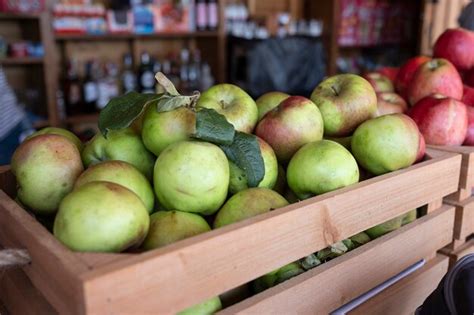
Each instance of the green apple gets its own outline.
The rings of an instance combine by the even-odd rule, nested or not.
[[[141,132],[143,142],[146,148],[157,156],[169,145],[179,141],[192,139],[189,136],[195,132],[195,112],[188,108],[182,107],[166,112],[156,112],[156,106],[149,106],[146,110],[143,120],[142,134]]]
[[[220,148],[213,144],[205,142],[193,141],[180,141],[169,146],[161,153],[156,162],[154,170],[154,187],[156,195],[161,205],[170,210],[178,210],[188,212],[193,212],[208,215],[212,214],[218,210],[224,202],[227,196],[229,183],[229,164],[226,156]]]
[[[66,194],[71,191],[77,178],[83,170],[83,167],[79,151],[72,141],[63,136],[54,134],[43,134],[31,138],[23,142],[16,150],[13,155],[11,162],[11,169],[16,178],[18,190],[17,195],[22,204],[34,211],[35,213],[44,215],[53,214],[57,211],[59,204]]]
[[[282,92],[274,91],[273,92],[269,92],[264,94],[261,96],[256,100],[256,104],[258,109],[258,121],[260,121],[266,113],[272,110],[278,106],[281,102],[290,96],[290,95],[287,94]]]
[[[196,305],[177,313],[177,315],[211,315],[222,309],[222,305],[221,301],[219,297],[215,297]]]
[[[275,191],[265,188],[251,188],[239,192],[231,197],[223,206],[216,215],[214,222],[214,228],[217,228],[243,220],[288,205],[288,201]]]
[[[378,175],[408,167],[414,163],[416,159],[420,142],[420,133],[414,121],[404,114],[389,114],[366,121],[357,128],[353,135],[351,143],[352,153],[361,166],[373,174]]]
[[[412,222],[416,220],[417,216],[417,209],[414,209],[410,211],[409,212],[402,216],[402,226],[403,226]]]
[[[311,95],[311,99],[320,109],[324,122],[324,132],[326,136],[335,137],[342,137],[350,135],[361,123],[373,117],[377,114],[377,99],[375,91],[369,82],[360,76],[352,74],[341,74],[329,78],[320,83],[314,90]]]
[[[356,161],[348,150],[338,143],[328,140],[322,140],[307,144],[300,149],[290,161],[287,171],[287,178],[288,184],[291,189],[300,199],[304,199],[338,189],[359,182],[359,169]]]
[[[120,252],[128,248],[139,246],[147,234],[149,227],[149,214],[140,198],[130,190],[120,185],[111,182],[98,181],[85,184],[75,189],[62,200],[54,224],[54,235],[66,246],[75,251],[100,252]]]
[[[255,293],[259,293],[269,288],[277,285],[283,282],[304,272],[306,272],[298,262],[293,262],[271,272],[266,274],[263,276],[254,280],[253,285],[253,289]]]
[[[42,129],[35,132],[26,138],[29,139],[38,135],[47,134],[54,134],[63,136],[70,140],[70,141],[74,143],[80,152],[82,152],[83,148],[83,144],[81,140],[73,133],[67,130],[62,128],[52,127],[47,127]]]
[[[365,244],[371,241],[371,239],[368,234],[364,232],[361,232],[351,237],[350,238],[355,247],[356,248]]]
[[[265,173],[264,177],[258,185],[258,187],[270,188],[271,189],[273,188],[277,180],[278,174],[278,164],[276,156],[272,148],[262,139],[257,137],[261,153],[264,163]],[[229,190],[232,195],[240,191],[248,188],[247,178],[243,170],[238,167],[237,165],[230,161],[229,160],[230,172],[230,177]]]
[[[258,119],[258,110],[254,100],[243,90],[237,86],[230,84],[219,84],[210,88],[202,93],[197,104],[197,108],[207,108],[214,109],[219,113],[225,116],[228,121],[232,124],[237,131],[248,133],[252,133]]]
[[[83,162],[86,167],[108,160],[118,160],[127,162],[131,164],[144,174],[148,179],[152,179],[153,167],[156,158],[145,147],[139,135],[134,132],[130,127],[125,129],[108,131],[107,138],[104,138],[102,134],[98,133],[87,143],[82,153]]]
[[[150,214],[154,208],[154,193],[150,183],[148,181],[145,176],[132,165],[126,162],[120,161],[105,161],[98,164],[92,165],[81,174],[75,184],[76,189],[87,183],[95,181],[106,181],[115,183],[124,186],[136,194],[141,199]]]
[[[395,218],[394,218],[383,223],[375,226],[365,231],[366,234],[372,239],[374,239],[393,231],[401,227],[402,225],[403,217],[405,216],[399,216]]]
[[[197,214],[179,211],[159,211],[151,215],[149,232],[142,245],[145,250],[150,250],[156,248],[162,247],[180,240],[212,230],[204,218]]]
[[[301,96],[291,96],[282,102],[274,109],[265,115],[258,125],[255,134],[267,142],[274,150],[279,162],[286,164],[296,152],[301,147],[307,143],[322,140],[324,127],[322,118],[319,109],[308,99]]]

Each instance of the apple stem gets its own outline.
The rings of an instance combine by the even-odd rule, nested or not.
[[[334,92],[335,96],[338,96],[339,95],[337,89],[333,86],[331,86],[332,91]]]

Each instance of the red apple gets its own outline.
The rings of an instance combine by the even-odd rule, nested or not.
[[[468,125],[467,132],[465,140],[463,144],[466,145],[470,146],[474,146],[474,107],[468,106],[467,105]]]
[[[442,34],[438,38],[434,46],[434,57],[447,59],[460,71],[464,71],[468,70],[474,66],[474,32],[460,28],[448,29]]]
[[[286,164],[296,152],[300,148],[307,143],[317,141],[322,139],[324,130],[324,124],[319,108],[310,100],[301,96],[291,96],[284,100],[274,109],[266,114],[258,124],[255,133],[259,137],[266,141],[273,149],[280,163]]]
[[[464,83],[469,86],[472,87],[474,87],[474,67],[469,70],[470,71],[465,72],[464,79]]]
[[[424,157],[426,152],[426,144],[423,136],[420,131],[420,135],[419,139],[420,139],[418,151],[417,156],[415,162],[421,161]]]
[[[461,145],[465,140],[468,125],[467,106],[463,103],[452,98],[447,97],[438,94],[426,97],[421,100],[410,110],[409,114],[417,124],[421,133],[425,137],[426,144],[439,145]]]
[[[419,67],[423,64],[432,58],[425,56],[418,56],[408,60],[400,69],[397,75],[395,82],[395,89],[403,98],[407,99],[406,91],[410,83],[413,76]]]
[[[461,101],[463,94],[463,86],[461,78],[455,67],[446,59],[433,59],[420,66],[415,73],[409,86],[407,95],[409,103],[413,105],[424,97],[438,93]]]
[[[371,84],[374,89],[375,93],[386,92],[393,92],[394,90],[393,84],[389,78],[377,72],[371,72],[363,75],[364,78]]]
[[[388,114],[397,113],[404,113],[408,109],[407,105],[405,101],[402,97],[395,93],[391,92],[384,92],[382,93],[377,93],[377,116],[380,116]]]
[[[394,83],[397,77],[398,73],[400,69],[399,67],[382,67],[378,69],[375,71],[387,77]]]
[[[466,85],[464,85],[464,92],[462,100],[463,103],[469,106],[473,106],[474,108],[474,88]]]

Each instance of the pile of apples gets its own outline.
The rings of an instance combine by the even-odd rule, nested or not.
[[[417,124],[427,144],[434,145],[474,145],[474,32],[458,28],[446,30],[437,40],[434,46],[433,57],[419,56],[410,59],[400,68],[384,68],[377,72],[369,73],[365,75],[378,93],[378,103],[379,113],[407,113]]]

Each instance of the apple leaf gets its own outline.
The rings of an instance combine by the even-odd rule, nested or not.
[[[216,144],[231,145],[234,139],[235,130],[232,124],[228,122],[224,116],[213,109],[203,108],[196,112],[196,125],[195,129],[196,131],[193,137],[201,140],[210,142]]]
[[[257,187],[265,175],[265,168],[263,159],[261,155],[260,147],[256,136],[236,131],[233,142],[229,145],[220,145],[221,149],[223,150],[230,161],[234,162],[237,166],[243,170],[247,178],[249,188],[250,187]]]
[[[167,93],[172,96],[176,96],[180,95],[173,83],[161,72],[157,72],[159,73],[156,73],[155,78],[159,84],[163,87],[166,92]]]
[[[104,137],[106,137],[109,130],[116,130],[126,128],[141,114],[148,103],[159,100],[163,94],[142,94],[135,92],[130,92],[122,96],[114,98],[107,104],[105,108],[100,111],[98,126]]]
[[[173,110],[177,108],[185,106],[190,107],[194,107],[195,102],[197,101],[200,95],[199,92],[195,92],[194,94],[189,96],[181,95],[171,95],[167,93],[162,95],[159,99],[157,103],[157,112],[164,112]]]

